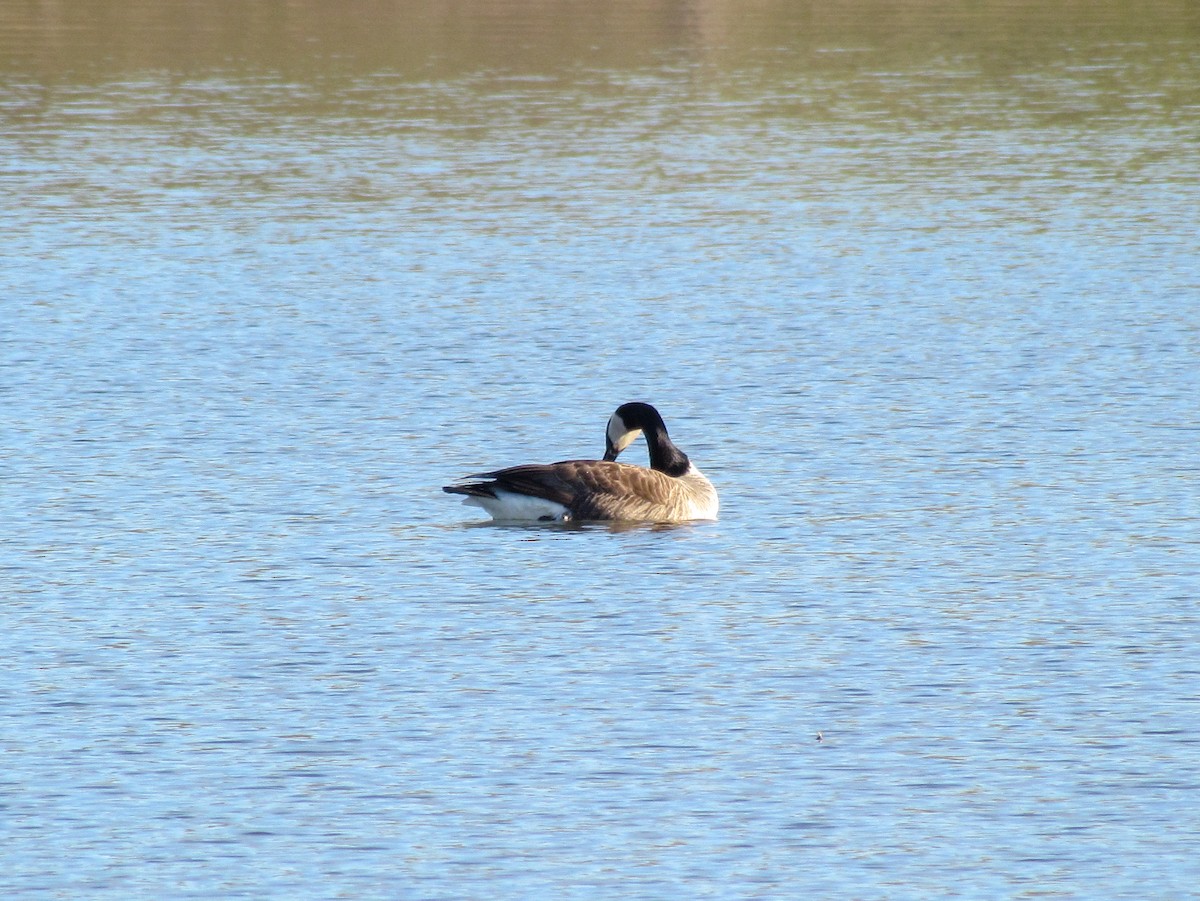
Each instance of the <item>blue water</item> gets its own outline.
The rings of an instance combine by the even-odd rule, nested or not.
[[[853,38],[800,60],[765,42],[747,57],[692,60],[665,48],[652,64],[600,59],[554,71],[274,73],[134,71],[96,78],[10,77],[2,111],[0,318],[0,652],[0,886],[13,898],[650,898],[1195,897],[1200,880],[1200,464],[1200,151],[1193,137],[1200,58],[1184,41],[1078,43],[995,74],[969,53],[900,61]],[[674,437],[721,490],[721,522],[670,527],[496,527],[439,490],[457,475],[517,463],[601,455],[607,415],[632,398],[657,403]]]

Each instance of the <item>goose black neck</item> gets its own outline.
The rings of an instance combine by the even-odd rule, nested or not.
[[[676,447],[670,439],[666,428],[661,416],[653,406],[639,402],[624,404],[617,412],[628,426],[641,428],[648,445],[651,468],[673,477],[680,477],[689,469],[690,461],[686,454]]]
[[[673,444],[663,427],[656,430],[644,429],[644,433],[649,449],[650,465],[652,469],[660,471],[669,476],[676,477],[682,476],[689,469],[690,461],[686,454]]]

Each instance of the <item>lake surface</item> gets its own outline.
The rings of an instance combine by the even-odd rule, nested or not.
[[[681,898],[1198,897],[1200,821],[1200,18],[1188,3],[566,3],[166,3],[17,4],[0,12],[0,653],[0,888],[16,898]],[[633,398],[658,404],[674,437],[721,490],[722,520],[675,527],[507,527],[486,524],[439,486],[481,468],[600,455],[608,414]]]

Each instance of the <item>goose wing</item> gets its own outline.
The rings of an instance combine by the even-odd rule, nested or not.
[[[474,476],[494,480],[495,487],[549,500],[564,505],[577,519],[607,519],[636,518],[655,514],[669,499],[673,480],[662,473],[632,465],[605,461],[577,460],[546,464],[523,465]]]

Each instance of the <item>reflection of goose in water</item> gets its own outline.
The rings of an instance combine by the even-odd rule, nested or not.
[[[482,507],[496,520],[576,521],[584,519],[649,522],[679,522],[701,519],[716,519],[719,505],[716,489],[670,439],[660,413],[648,404],[636,402],[619,406],[607,423],[605,459],[567,461],[550,464],[530,464],[468,476],[458,484],[444,487],[447,493],[467,495],[464,503]],[[649,448],[650,468],[615,462],[617,456],[640,434],[644,434]]]

